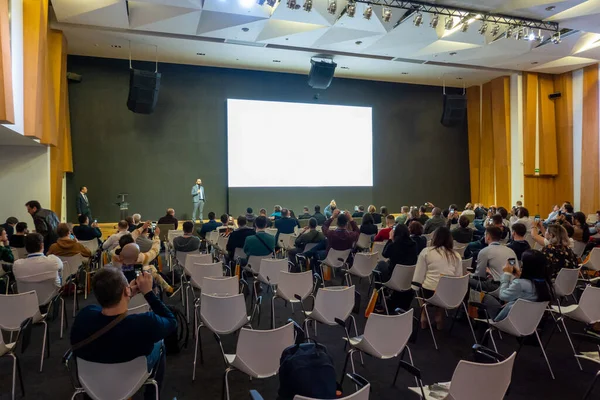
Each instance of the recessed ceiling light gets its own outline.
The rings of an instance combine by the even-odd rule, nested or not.
[[[356,41],[355,44],[358,45],[362,44],[362,41],[358,40],[360,41]]]
[[[345,66],[342,66],[341,69],[349,70],[349,67]]]
[[[457,52],[450,52],[449,55],[452,56],[457,54]]]
[[[241,29],[243,32],[248,32],[249,30],[249,28],[245,27]]]
[[[201,56],[205,56],[205,53],[199,53],[201,52],[197,53],[196,54],[196,55]]]
[[[402,75],[408,75],[408,72],[401,72]]]
[[[123,46],[114,44],[110,46],[113,48],[123,48],[121,47]]]
[[[547,11],[551,11],[555,10],[556,6],[549,6],[544,9]]]
[[[272,60],[272,62],[276,63],[280,63],[282,61],[278,60]]]

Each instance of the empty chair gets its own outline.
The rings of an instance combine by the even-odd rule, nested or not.
[[[587,243],[576,240],[574,242],[573,251],[577,257],[581,257],[582,256],[586,246],[586,244]]]
[[[337,268],[341,268],[345,267],[348,258],[351,252],[351,249],[341,251],[330,248],[325,259],[320,262],[321,276],[322,277],[324,276],[323,272],[324,268],[323,267],[324,265],[334,269]]]
[[[210,295],[205,293],[201,293],[200,323],[197,319],[197,312],[194,313],[195,319],[195,344],[193,368],[193,375],[192,379],[195,380],[195,369],[197,360],[198,350],[200,350],[201,363],[203,363],[203,355],[200,329],[203,325],[217,335],[226,334],[230,334],[238,330],[244,326],[249,325],[251,320],[248,316],[246,310],[246,303],[243,294],[238,294],[231,296]]]
[[[208,254],[201,254],[197,251],[185,252],[178,251],[174,253],[178,264],[185,269],[188,255],[192,257],[189,257],[194,259],[190,260],[190,264],[194,262],[200,262],[204,261],[206,263],[212,262],[212,255]],[[205,261],[207,257],[211,261]]]
[[[385,246],[386,242],[374,242],[372,246],[371,252],[373,253],[377,253],[378,255],[378,261],[386,260],[383,256],[383,250]]]
[[[600,271],[600,248],[594,247],[590,253],[584,263],[581,264],[582,270]],[[594,278],[589,281],[596,281],[600,278]]]
[[[202,291],[207,294],[214,295],[225,295],[229,296],[239,294],[240,290],[239,278],[236,276],[229,277],[223,276],[224,277],[215,276],[209,277],[205,276],[202,281]]]
[[[544,347],[541,342],[539,335],[537,331],[537,327],[548,305],[548,302],[533,302],[522,299],[518,299],[512,306],[506,318],[499,321],[486,320],[489,326],[485,333],[486,335],[489,334],[495,351],[498,351],[495,342],[493,335],[493,329],[518,337],[523,337],[535,334],[553,380],[554,375],[546,354]]]
[[[165,242],[168,241],[168,235],[170,231],[174,231],[174,224],[157,224],[156,227],[160,229],[160,233],[159,237],[161,242]]]
[[[351,276],[355,276],[359,278],[369,278],[372,284],[373,281],[372,277],[373,271],[377,265],[378,259],[378,253],[356,253],[353,264],[346,272],[346,278],[348,286],[352,286],[352,281]]]
[[[275,314],[274,309],[275,299],[280,298],[290,303],[293,311],[294,304],[302,301],[312,295],[314,289],[313,280],[313,276],[311,271],[296,273],[292,273],[285,271],[280,271],[279,276],[278,283],[273,295],[271,304],[272,328],[275,328]],[[296,298],[298,295],[300,299]]]
[[[63,268],[61,272],[61,281],[63,285],[69,286],[72,288],[73,298],[73,317],[75,317],[78,308],[77,287],[77,276],[80,269],[81,263],[75,259],[71,261],[66,260],[61,257],[61,259],[63,262]]]
[[[227,368],[224,375],[224,390],[227,400],[230,400],[228,376],[231,371],[239,370],[252,378],[259,379],[263,379],[276,375],[279,369],[280,359],[283,350],[294,344],[294,324],[291,322],[277,329],[269,330],[263,330],[241,329],[238,340],[235,354],[229,354],[223,353]]]
[[[226,252],[226,248],[228,240],[229,240],[229,236],[225,236],[219,235],[219,236],[217,240],[216,247],[217,248],[219,252],[224,253]]]
[[[260,270],[260,267],[263,259],[272,259],[271,255],[266,255],[268,256],[249,256],[248,259],[247,264],[244,269],[249,272],[250,272],[254,275],[258,275]]]
[[[223,268],[221,262],[207,264],[195,263],[188,267],[187,273],[190,275],[190,279],[185,288],[186,308],[186,315],[189,321],[189,295],[188,291],[191,291],[193,302],[194,300],[194,309],[198,306],[196,303],[197,298],[194,291],[194,288],[198,289],[202,291],[202,285],[205,277],[219,277],[223,276]]]
[[[133,307],[129,307],[127,312],[129,316],[130,315],[139,314],[145,313],[150,311],[150,307],[148,303]]]
[[[258,281],[265,284],[270,285],[277,285],[281,271],[288,271],[288,261],[285,259],[274,259],[262,259],[261,262],[258,275]]]
[[[145,356],[141,356],[127,362],[114,364],[95,363],[78,358],[76,359],[78,380],[82,387],[77,387],[72,399],[78,394],[85,393],[95,400],[124,400],[133,396],[144,385],[154,385],[157,400],[159,400],[158,385],[147,370],[147,361]]]
[[[13,358],[12,377],[12,384],[11,395],[12,400],[15,400],[16,375],[18,371],[22,395],[24,398],[25,394],[24,387],[20,365],[19,360],[16,354],[16,350],[20,342],[19,340],[21,336],[20,333],[24,330],[25,326],[32,322],[29,318],[22,323],[21,328],[15,336],[15,340],[8,343],[4,342],[3,336],[0,331],[0,357],[9,356]],[[12,334],[11,339],[12,341]]]
[[[306,335],[308,336],[308,322],[312,320],[315,324],[315,335],[317,330],[316,322],[332,326],[337,325],[336,318],[345,322],[350,317],[354,323],[355,333],[358,337],[355,319],[351,314],[352,309],[354,305],[354,297],[355,287],[338,286],[336,287],[329,287],[320,289],[317,293],[312,311],[303,311],[305,315],[305,320],[304,322]]]
[[[49,307],[52,307],[58,299],[60,302],[61,323],[60,330],[60,338],[64,337],[63,336],[64,325],[66,321],[66,315],[65,302],[60,293],[60,289],[56,285],[56,280],[53,278],[42,281],[36,282],[26,282],[28,281],[17,280],[17,286],[19,293],[23,293],[32,291],[36,292],[39,302],[38,307],[46,306],[49,312],[51,311]]]
[[[244,259],[246,258],[246,255],[243,249],[244,248],[235,248],[234,253],[234,260],[237,260],[241,258]]]
[[[389,281],[382,283],[382,287],[380,290],[387,288],[394,291],[398,292],[413,291],[411,284],[416,266],[414,265],[408,266],[397,264],[394,268],[391,276]],[[386,312],[389,316],[389,312],[385,296],[382,296],[382,298]]]
[[[557,297],[564,297],[572,295],[576,287],[580,272],[581,268],[573,269],[566,268],[562,268],[557,275],[557,276],[553,285],[555,293]]]
[[[469,284],[469,275],[459,277],[441,276],[437,287],[433,296],[427,299],[423,299],[422,309],[424,309],[436,350],[438,349],[438,346],[435,337],[428,310],[428,306],[430,305],[442,308],[446,310],[456,309],[462,305],[466,315],[468,315],[467,308],[463,300],[467,292]],[[470,319],[467,318],[472,333],[476,344],[477,342],[475,335]]]
[[[95,255],[99,247],[98,240],[96,239],[91,239],[93,240],[83,241],[79,241],[79,243],[89,250],[92,254],[92,256]]]
[[[356,247],[360,250],[363,251],[369,249],[370,249],[372,240],[371,239],[371,235],[360,233],[359,237],[356,243]]]

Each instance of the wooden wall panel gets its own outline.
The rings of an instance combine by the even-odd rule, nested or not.
[[[487,205],[495,204],[495,183],[494,160],[494,149],[492,112],[492,85],[491,82],[483,85],[482,98],[482,124],[481,135],[480,158],[480,197],[479,201]]]
[[[574,183],[573,182],[573,102],[572,79],[572,72],[553,76],[554,82],[554,90],[561,93],[561,97],[554,100],[555,104],[556,131],[557,147],[558,173],[554,180],[555,187],[554,190],[556,202],[562,202],[566,200],[573,202]]]
[[[10,34],[9,5],[9,0],[0,0],[0,89],[0,123],[8,123],[13,124],[15,120],[14,111],[14,104],[12,78],[12,60]]]
[[[481,130],[481,98],[480,100],[481,91],[479,86],[474,86],[467,89],[467,111],[468,133],[469,156],[470,176],[471,202],[475,203],[480,201],[480,148],[481,144],[480,140]]]
[[[523,73],[523,153],[524,175],[534,175],[535,171],[536,132],[538,76],[534,73]]]
[[[582,164],[580,208],[586,213],[592,213],[596,210],[600,209],[600,182],[599,159],[599,118],[598,114],[599,110],[598,97],[599,92],[598,71],[598,65],[597,64],[584,68],[583,85],[583,98],[582,151]]]
[[[491,105],[492,103],[492,128],[494,148],[495,193],[496,197],[495,202],[498,206],[503,206],[510,209],[511,201],[511,151],[510,122],[510,77],[500,77],[495,79],[491,82],[492,88]]]
[[[549,95],[555,92],[554,85],[554,80],[551,75],[541,74],[537,77],[539,85],[538,90],[539,140],[539,175],[558,175],[558,169],[557,142],[556,131],[555,106],[555,101],[548,98]]]
[[[23,0],[23,48],[24,58],[23,62],[24,86],[24,135],[34,137],[41,140],[43,139],[43,102],[44,81],[46,66],[45,56],[46,52],[47,16],[48,2],[37,0]]]

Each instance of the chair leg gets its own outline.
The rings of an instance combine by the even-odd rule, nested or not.
[[[200,350],[200,360],[202,365],[203,363],[203,355],[200,330],[201,326],[202,325],[199,325],[196,331],[195,346],[194,353],[193,370],[193,374],[192,381],[195,381],[195,375],[196,367],[198,352],[198,347]]]
[[[498,352],[498,350],[493,336],[493,332],[492,328],[489,328],[489,335],[493,345],[495,353],[496,352]]]
[[[77,298],[77,287],[75,283],[71,282],[71,286],[74,287],[73,292],[73,317],[74,319],[76,315],[77,303],[76,296]]]
[[[62,297],[60,298],[61,304],[61,308],[60,312],[61,312],[60,331],[60,339],[64,338],[63,337],[63,332],[65,316],[65,303],[63,298]]]
[[[271,298],[271,329],[274,329],[275,327],[275,312],[274,314],[275,309],[274,305],[276,297],[274,294]]]
[[[473,326],[470,319],[467,308],[464,302],[462,302],[463,308],[465,312],[466,317],[476,345],[478,343],[477,340],[474,330]]]
[[[48,334],[47,329],[47,325],[46,321],[41,321],[44,325],[44,329],[43,342],[41,355],[40,368],[40,372],[42,372],[43,368],[44,355],[46,348],[47,336]]]
[[[354,327],[355,335],[356,337],[360,336],[358,334],[356,321],[354,317],[355,316],[350,315],[350,317],[352,320]],[[361,365],[365,366],[364,365],[364,361],[363,357],[362,352],[359,352],[361,360]]]
[[[538,333],[536,329],[535,333],[539,344],[545,359],[551,375],[553,380],[555,379],[553,372],[548,359],[545,351]]]
[[[409,356],[410,364],[414,366],[413,358],[412,357],[412,353],[409,347],[407,345],[405,348],[407,351]],[[417,385],[418,386],[422,388],[422,384],[417,377],[415,377],[415,381]],[[395,381],[394,379],[394,383],[395,385]]]
[[[347,366],[349,359],[351,355],[352,349],[347,352],[344,364],[342,371],[342,375],[340,381],[340,386],[343,385],[344,379],[346,374]]]
[[[598,372],[593,379],[584,396],[582,400],[587,400],[587,399],[591,393],[593,388],[594,388],[596,381],[600,375],[600,371],[598,371]]]
[[[228,375],[231,370],[231,368],[227,368],[224,375],[224,388],[223,399],[230,400],[229,386],[228,383]]]
[[[382,296],[382,302],[383,302],[386,314],[387,315],[389,315],[389,312],[387,302],[385,298],[385,294],[383,288],[383,286],[380,291],[380,296]]]
[[[15,400],[15,391],[16,381],[17,363],[17,359],[15,354],[9,353],[9,355],[13,357],[13,364],[12,383],[12,391],[11,389],[12,400]],[[24,397],[24,392],[23,395]]]
[[[574,356],[577,363],[581,371],[583,370],[578,357],[576,357],[576,353],[572,340],[565,324],[564,319],[561,318],[561,323],[562,323],[565,334],[573,351]]]
[[[431,322],[431,320],[429,314],[427,310],[427,306],[426,302],[423,306],[423,310],[425,311],[426,316],[430,330],[431,334],[434,344],[436,350],[439,350],[435,337]]]

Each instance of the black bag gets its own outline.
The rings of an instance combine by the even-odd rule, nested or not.
[[[278,395],[278,400],[292,400],[295,395],[299,395],[322,399],[335,399],[337,386],[335,369],[332,357],[328,354],[325,346],[317,343],[303,343],[291,346],[285,349],[282,354],[280,361],[279,377],[280,385]]]
[[[180,353],[182,349],[187,348],[189,337],[189,327],[185,315],[178,309],[169,305],[168,307],[175,316],[177,320],[177,329],[164,339],[165,346],[167,355],[171,355]]]

